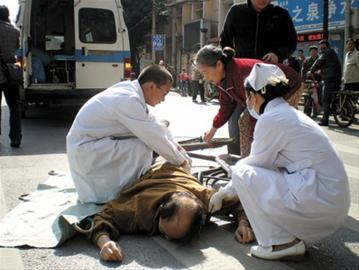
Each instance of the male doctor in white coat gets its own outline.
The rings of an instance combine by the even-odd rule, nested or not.
[[[138,80],[121,82],[94,96],[80,109],[67,136],[67,151],[70,170],[78,195],[79,202],[104,203],[110,201],[123,189],[128,186],[146,172],[153,162],[153,150],[172,164],[185,166],[190,164],[190,160],[183,149],[176,144],[166,127],[149,114],[147,105],[154,106],[165,100],[166,95],[170,90],[173,80],[171,74],[165,69],[157,65],[152,65],[145,68],[139,75]]]
[[[258,119],[254,133],[254,139],[249,156],[241,160],[231,168],[232,177],[229,183],[212,196],[208,207],[213,212],[219,210],[224,197],[238,196],[243,206],[251,225],[259,245],[251,247],[251,255],[264,259],[272,260],[294,258],[298,259],[304,255],[307,246],[328,236],[334,232],[345,222],[350,204],[350,196],[347,178],[343,163],[326,135],[314,121],[301,112],[293,108],[282,98],[288,81],[280,67],[268,64],[256,64],[245,81],[247,105],[252,116]]]

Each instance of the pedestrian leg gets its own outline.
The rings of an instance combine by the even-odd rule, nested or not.
[[[185,96],[189,95],[189,94],[188,87],[189,89],[188,81],[184,81],[184,88]]]
[[[203,103],[205,103],[205,99],[204,94],[205,90],[204,89],[204,84],[202,83],[203,84],[199,84],[199,91],[202,104]]]
[[[249,155],[251,147],[251,144],[253,140],[253,132],[255,124],[255,119],[252,118],[249,113],[248,110],[245,110],[240,117],[239,123],[239,127],[240,137],[239,136],[240,142],[240,154],[243,158]]]
[[[198,81],[192,81],[192,85],[193,87],[192,91],[193,91],[192,97],[192,101],[194,102],[198,102],[195,100],[197,99],[197,95],[198,91],[199,83]]]
[[[192,81],[188,81],[188,95],[192,97],[193,93],[193,89],[192,91],[193,86],[193,82]]]
[[[11,141],[11,146],[17,147],[20,145],[21,141],[22,134],[21,133],[21,107],[20,100],[19,87],[17,86],[14,86],[10,87],[6,87],[4,90],[4,94],[6,102],[9,108],[9,113],[10,117],[9,118],[10,128],[9,137]]]
[[[333,83],[325,81],[323,89],[322,104],[323,102],[323,116],[321,121],[320,124],[327,125],[328,125],[329,120],[329,116],[330,112],[329,110],[331,98],[330,91],[332,87],[331,85],[333,84]]]
[[[228,122],[228,127],[229,137],[234,138],[235,142],[227,146],[228,153],[238,155],[242,154],[241,153],[240,134],[239,121],[240,115],[241,115],[244,109],[243,107],[238,104],[235,109],[230,118]]]

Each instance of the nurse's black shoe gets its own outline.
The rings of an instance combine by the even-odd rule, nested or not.
[[[268,260],[302,260],[305,254],[306,250],[306,248],[304,242],[300,240],[296,240],[294,241],[299,241],[286,248],[282,249],[276,249],[272,247],[274,246],[267,247],[263,247],[259,245],[257,246],[252,246],[250,251],[252,256],[263,259]]]

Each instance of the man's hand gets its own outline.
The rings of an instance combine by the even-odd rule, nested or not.
[[[235,239],[239,242],[243,244],[246,244],[251,242],[254,241],[254,234],[247,221],[241,221],[238,226],[235,232]]]
[[[192,161],[191,159],[184,148],[179,144],[177,144],[177,148],[186,159],[185,160],[180,166],[188,172],[191,173]]]
[[[102,260],[109,261],[119,261],[119,262],[123,260],[123,253],[121,248],[117,243],[113,241],[106,235],[102,235],[98,238],[97,243],[98,247],[101,249],[100,252],[100,257]]]
[[[264,56],[262,59],[263,61],[271,63],[276,64],[279,62],[279,59],[277,55],[271,52],[269,53],[268,53],[265,55]]]
[[[217,192],[213,194],[209,201],[209,205],[208,210],[210,213],[214,213],[221,209],[222,208],[222,204],[223,200],[226,196],[223,192],[219,191],[217,191]]]
[[[179,166],[182,167],[186,172],[191,173],[191,166],[188,160],[186,160]]]
[[[100,252],[100,256],[102,260],[109,261],[122,261],[123,257],[123,253],[120,247],[117,243],[113,241],[109,241],[103,246]]]

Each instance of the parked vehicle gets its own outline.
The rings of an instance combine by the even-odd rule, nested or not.
[[[24,81],[21,95],[25,111],[28,104],[43,105],[71,104],[76,105],[85,102],[88,98],[121,80],[130,79],[131,75],[130,50],[128,32],[124,21],[122,5],[120,0],[28,0],[19,0],[20,8],[16,23],[21,31],[21,43],[20,58],[22,62]]]

